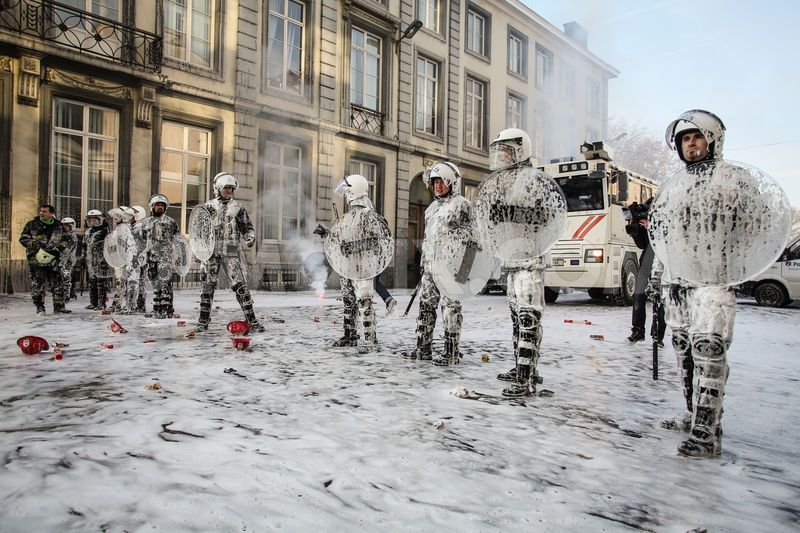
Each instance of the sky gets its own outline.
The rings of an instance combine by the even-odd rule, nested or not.
[[[619,70],[619,77],[609,82],[609,115],[642,126],[655,137],[662,138],[667,124],[684,111],[698,108],[710,110],[721,117],[726,126],[725,158],[751,164],[770,174],[781,185],[793,206],[800,207],[800,130],[800,106],[797,99],[800,94],[800,32],[795,24],[800,18],[800,2],[793,0],[741,1],[705,0],[701,2],[682,0],[653,1],[627,0],[522,0],[560,30],[565,22],[576,21],[588,30],[589,50]]]

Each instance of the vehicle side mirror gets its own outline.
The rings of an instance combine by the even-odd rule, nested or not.
[[[617,197],[618,201],[623,202],[628,202],[628,178],[627,173],[621,171],[616,173],[617,174],[618,188],[618,193]]]

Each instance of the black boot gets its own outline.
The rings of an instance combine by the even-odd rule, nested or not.
[[[451,333],[445,332],[445,350],[442,356],[434,358],[432,361],[434,365],[441,366],[446,366],[458,364],[460,361],[460,353],[458,348],[460,337],[460,333]]]
[[[508,371],[497,375],[497,379],[501,381],[514,382],[517,378],[517,371],[516,366]]]
[[[637,327],[633,327],[631,335],[626,340],[631,343],[635,343],[641,341],[645,339],[645,333],[644,328]]]
[[[530,378],[530,366],[526,365],[518,365],[516,375],[517,373],[517,380],[516,380],[502,390],[502,396],[510,398],[516,398],[534,395],[536,391],[535,385]]]
[[[358,336],[353,329],[352,333],[346,331],[344,336],[337,340],[333,342],[332,347],[352,347],[357,346],[358,340]]]
[[[402,351],[401,356],[408,359],[419,360],[432,360],[432,351],[430,346],[423,348],[418,346],[409,352],[410,351]]]

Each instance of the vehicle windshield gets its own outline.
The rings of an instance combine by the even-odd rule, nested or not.
[[[563,191],[567,200],[568,212],[596,210],[600,210],[604,208],[603,191],[603,177],[591,177],[587,175],[572,176],[556,178],[556,181]]]

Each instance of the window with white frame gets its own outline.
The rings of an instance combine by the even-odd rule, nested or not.
[[[59,0],[59,3],[67,5],[115,21],[120,21],[120,8],[121,0]]]
[[[466,108],[465,117],[465,144],[467,147],[481,150],[485,149],[485,128],[486,106],[486,83],[467,75],[466,82],[466,93],[465,104]]]
[[[437,33],[441,33],[440,23],[441,13],[441,4],[442,0],[417,0],[417,19],[423,22],[423,26],[428,29]]]
[[[544,89],[549,88],[550,84],[550,78],[552,70],[553,58],[552,52],[540,45],[536,43],[536,71],[535,84],[537,88]]]
[[[524,124],[523,120],[524,116],[524,99],[518,95],[509,93],[507,96],[506,115],[506,128],[515,128],[524,129]]]
[[[269,0],[269,7],[266,26],[267,30],[266,43],[265,88],[276,89],[299,95],[304,93],[303,78],[303,47],[305,36],[306,14],[306,8],[304,3],[293,0]]]
[[[98,209],[105,213],[114,206],[118,185],[118,153],[119,113],[114,110],[80,102],[56,98],[53,103],[51,150],[51,179],[52,201],[59,219],[68,216],[76,220],[78,227],[82,226],[88,209]]]
[[[266,159],[263,173],[260,177],[259,192],[260,234],[262,239],[281,240],[289,240],[299,235],[304,216],[305,188],[302,175],[303,151],[301,146],[268,141],[265,144],[265,153]]]
[[[477,199],[477,197],[480,186],[464,182],[463,187],[464,191],[463,192],[463,196],[469,201],[474,203]]]
[[[600,103],[600,84],[595,80],[587,80],[587,112],[593,116],[599,116],[601,104]]]
[[[188,223],[192,210],[197,206],[207,201],[209,188],[212,132],[205,129],[173,122],[163,121],[161,130],[160,169],[159,192],[167,197],[170,203],[167,214],[175,219],[183,233],[188,233]]]
[[[508,44],[507,48],[508,62],[507,67],[509,72],[521,77],[526,78],[528,74],[527,68],[528,56],[528,40],[526,36],[513,28],[508,27]]]
[[[487,56],[486,50],[487,32],[487,21],[485,16],[474,9],[470,8],[467,13],[466,49],[482,56]]]
[[[214,48],[214,0],[164,0],[164,55],[171,58],[205,68],[212,68],[212,56]]]
[[[369,184],[368,195],[374,206],[379,207],[376,201],[377,197],[377,191],[379,166],[375,162],[357,158],[351,158],[350,162],[348,175],[358,174],[364,176]]]
[[[434,135],[438,135],[438,110],[439,100],[438,96],[439,88],[439,64],[420,55],[417,59],[416,90],[416,99],[415,130]]]
[[[353,25],[351,32],[351,103],[377,111],[381,111],[383,40],[378,36]]]

